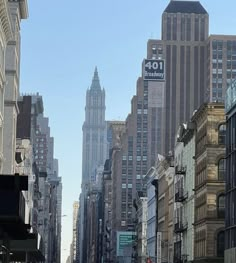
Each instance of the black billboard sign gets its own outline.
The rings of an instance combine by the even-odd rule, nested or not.
[[[143,79],[146,80],[163,81],[165,80],[165,61],[162,59],[145,59],[144,62]]]

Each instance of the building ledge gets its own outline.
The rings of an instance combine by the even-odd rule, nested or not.
[[[11,39],[13,35],[12,34],[11,22],[9,16],[8,9],[7,5],[5,1],[0,1],[0,7],[2,11],[3,9],[3,12],[1,12],[0,21],[0,22],[2,25],[5,36],[6,42],[10,40]]]

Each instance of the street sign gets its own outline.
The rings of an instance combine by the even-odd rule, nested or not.
[[[162,59],[146,59],[144,60],[143,69],[143,79],[146,80],[163,81],[165,80],[165,61]]]
[[[136,233],[135,232],[127,231],[117,231],[117,256],[123,256],[124,250],[127,246],[131,245],[134,240]]]

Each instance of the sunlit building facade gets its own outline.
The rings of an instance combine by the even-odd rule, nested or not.
[[[4,112],[2,112],[1,119],[2,117],[1,123],[3,123],[3,117],[4,119],[4,124],[2,129],[0,129],[0,137],[3,136],[3,155],[4,159],[3,166],[3,173],[8,174],[15,174],[15,163],[16,141],[16,131],[18,110],[17,101],[19,95],[20,73],[20,50],[21,40],[20,26],[21,20],[28,18],[28,5],[26,0],[20,1],[15,1],[11,0],[7,1],[3,0],[0,5],[4,13],[8,9],[8,14],[3,15],[1,15],[1,21],[4,28],[3,31],[6,34],[5,39],[8,40],[6,50],[4,40],[3,45],[0,49],[3,51],[0,55],[0,60],[4,61],[5,65],[5,74],[2,75],[3,79],[4,86],[0,89],[0,100],[2,99],[1,97],[4,93],[4,103],[2,100],[0,106],[0,112],[4,108]],[[10,27],[12,31],[8,33],[8,28],[9,18],[11,23]],[[11,37],[9,36],[12,33]]]
[[[194,237],[194,263],[216,262],[220,263],[224,263],[224,249],[225,215],[225,138],[225,111],[223,103],[207,103],[202,105],[192,117],[192,121],[195,125],[195,154],[194,158],[195,162],[195,185],[194,190],[195,194]]]

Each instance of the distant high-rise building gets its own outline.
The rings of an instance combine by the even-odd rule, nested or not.
[[[216,101],[223,102],[225,99],[225,93],[228,86],[232,80],[236,78],[236,35],[212,35],[208,38],[207,45],[207,71],[208,69],[207,76],[207,98],[212,102]]]
[[[90,89],[87,90],[86,97],[85,117],[85,121],[83,125],[83,151],[82,174],[82,185],[88,184],[88,183],[96,181],[96,168],[99,166],[104,165],[107,153],[106,133],[105,110],[105,90],[101,88],[97,69],[96,67]]]
[[[95,233],[88,235],[86,231],[86,224],[90,224],[87,218],[89,211],[89,205],[90,203],[89,196],[93,191],[93,187],[97,188],[97,183],[101,182],[101,178],[96,177],[102,174],[97,171],[104,165],[107,155],[108,146],[107,143],[107,124],[105,120],[105,90],[101,88],[97,68],[95,70],[91,86],[87,91],[86,96],[85,117],[85,121],[83,125],[83,149],[82,156],[83,154],[82,167],[82,192],[80,196],[79,221],[79,246],[80,262],[86,262],[90,252],[90,245],[92,241],[91,238]],[[93,226],[88,226],[89,227],[95,227]]]
[[[78,253],[77,251],[78,245],[77,247],[78,237],[78,216],[79,206],[79,202],[77,201],[75,201],[73,205],[73,228],[72,245],[73,252],[72,259],[73,263],[78,263],[77,257]]]
[[[146,80],[140,77],[137,81],[137,88],[136,95],[132,97],[131,106],[131,112],[128,116],[125,122],[111,122],[113,143],[112,144],[112,153],[111,157],[112,167],[112,204],[111,217],[112,237],[111,246],[112,250],[111,258],[122,261],[122,253],[119,248],[117,242],[117,233],[121,231],[128,231],[127,235],[129,235],[133,228],[133,219],[136,213],[133,205],[133,201],[137,196],[137,194],[146,196],[146,174],[149,168],[154,165],[157,157],[158,150],[161,144],[161,123],[164,94],[164,82],[150,80]]]

